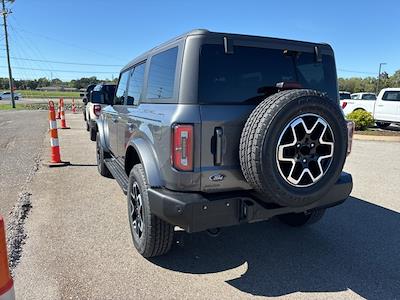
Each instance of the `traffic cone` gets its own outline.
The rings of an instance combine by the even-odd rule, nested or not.
[[[75,114],[76,112],[76,108],[74,99],[72,99],[72,113]]]
[[[15,295],[12,276],[11,277],[9,268],[7,250],[5,231],[4,224],[4,220],[2,216],[0,216],[0,300],[15,300]]]
[[[65,162],[61,161],[59,144],[57,126],[56,118],[55,113],[54,103],[53,101],[49,101],[49,130],[50,134],[51,150],[51,161],[42,163],[45,165],[52,167],[62,166],[69,165],[69,162]]]
[[[61,99],[59,99],[57,110],[56,120],[57,119],[61,119]]]
[[[65,113],[64,108],[64,101],[61,97],[60,101],[61,109],[61,129],[69,129],[71,128],[66,125]]]

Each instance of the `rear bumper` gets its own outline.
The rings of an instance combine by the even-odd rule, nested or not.
[[[353,184],[351,175],[347,173],[342,172],[340,178],[328,193],[318,201],[309,205],[300,207],[283,207],[258,201],[250,192],[237,192],[212,194],[190,193],[175,192],[162,188],[152,188],[148,190],[149,198],[152,212],[159,217],[169,223],[180,227],[184,229],[188,232],[197,232],[214,228],[230,226],[245,223],[249,223],[266,220],[281,214],[302,212],[316,208],[322,208],[331,207],[342,203],[347,199],[351,192]]]

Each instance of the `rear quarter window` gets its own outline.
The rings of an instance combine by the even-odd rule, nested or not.
[[[151,58],[148,78],[147,89],[147,99],[166,99],[174,97],[174,92],[175,76],[177,60],[178,51],[178,47],[175,47],[155,55]]]
[[[362,97],[363,100],[376,100],[376,95],[374,94],[363,94]]]

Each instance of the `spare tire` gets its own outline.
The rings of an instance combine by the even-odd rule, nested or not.
[[[329,191],[338,179],[342,170],[346,158],[347,148],[347,128],[342,111],[337,103],[331,100],[321,93],[313,90],[298,89],[280,92],[268,97],[256,107],[250,115],[243,129],[240,142],[240,163],[244,177],[253,188],[258,191],[266,202],[274,202],[280,205],[295,207],[310,204],[318,200]]]

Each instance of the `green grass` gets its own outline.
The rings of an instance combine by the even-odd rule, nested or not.
[[[29,90],[17,90],[16,93],[20,93],[22,96],[22,98],[61,98],[59,97],[68,98],[76,98],[74,99],[80,98],[80,92],[57,91],[53,91],[45,92],[47,91]]]
[[[0,110],[13,110],[12,106],[10,105],[12,104],[0,104]],[[24,109],[24,105],[22,104],[16,104],[16,110],[19,110]]]

